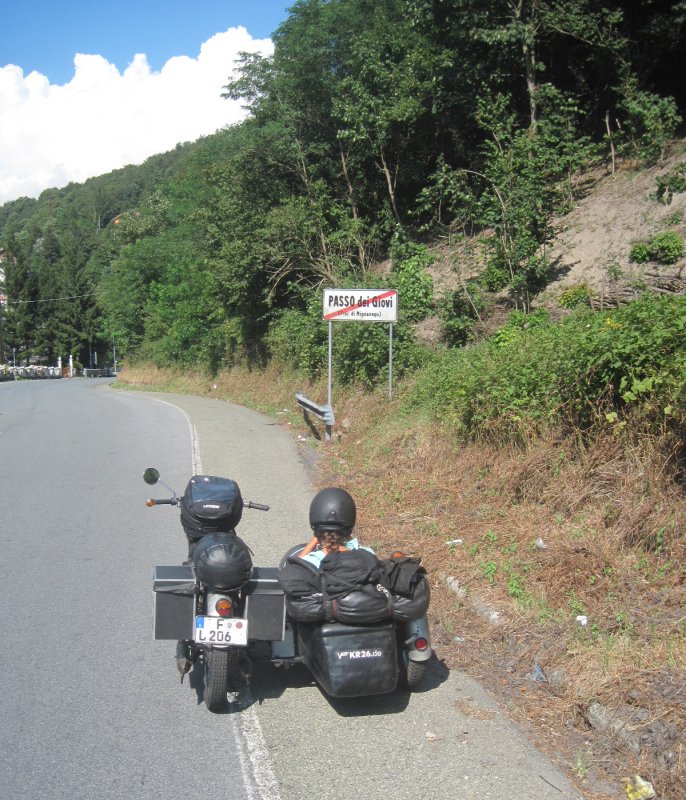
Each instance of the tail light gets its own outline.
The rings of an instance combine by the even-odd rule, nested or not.
[[[425,651],[428,647],[428,641],[422,637],[418,637],[414,643],[415,648],[419,651]]]
[[[227,617],[232,616],[233,612],[233,605],[232,601],[228,598],[220,598],[215,604],[215,609],[217,613],[220,617]]]

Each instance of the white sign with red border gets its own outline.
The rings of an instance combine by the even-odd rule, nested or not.
[[[354,321],[397,322],[398,294],[396,290],[378,289],[325,289],[323,297],[323,320],[328,321]]]

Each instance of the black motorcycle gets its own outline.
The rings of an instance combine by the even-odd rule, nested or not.
[[[379,573],[370,584],[335,590],[337,573],[323,587],[320,571],[296,557],[301,544],[287,553],[278,568],[253,567],[251,550],[235,532],[244,508],[268,511],[270,506],[243,501],[238,483],[228,478],[200,475],[192,476],[181,498],[161,480],[158,469],[148,467],[143,478],[150,485],[161,483],[173,496],[163,499],[148,499],[147,505],[178,505],[188,544],[188,558],[183,564],[155,566],[153,584],[154,610],[154,638],[177,641],[177,663],[182,678],[195,662],[203,667],[203,700],[212,713],[224,710],[230,693],[236,699],[249,681],[254,664],[264,659],[280,667],[304,663],[324,691],[332,697],[355,697],[393,692],[399,685],[414,691],[423,681],[432,652],[426,613],[429,602],[429,586],[417,561],[399,555],[379,562]]]

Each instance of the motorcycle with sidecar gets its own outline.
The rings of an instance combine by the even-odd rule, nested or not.
[[[429,584],[418,561],[396,553],[391,559],[367,559],[366,566],[372,565],[364,583],[350,582],[350,565],[357,560],[354,552],[338,560],[326,558],[320,570],[297,556],[303,545],[298,545],[287,552],[278,566],[264,567],[253,566],[251,550],[235,531],[245,509],[270,510],[265,504],[244,501],[238,483],[228,478],[194,474],[180,497],[161,480],[158,469],[146,468],[143,479],[150,485],[162,484],[172,496],[147,500],[147,506],[178,505],[188,545],[188,558],[181,564],[155,566],[153,578],[154,639],[176,640],[176,654],[181,680],[194,664],[202,667],[204,703],[210,712],[223,711],[229,699],[240,702],[241,687],[248,686],[254,666],[264,660],[283,667],[303,663],[323,690],[333,698],[387,694],[401,687],[415,691],[423,683],[432,651],[426,613],[429,603]]]

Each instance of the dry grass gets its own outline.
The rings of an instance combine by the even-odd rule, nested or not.
[[[647,434],[609,436],[590,445],[572,436],[550,438],[525,448],[497,449],[481,444],[455,446],[437,426],[401,416],[385,395],[336,390],[336,435],[333,443],[310,442],[324,456],[317,482],[345,484],[358,499],[360,537],[383,553],[398,549],[421,555],[432,577],[432,629],[439,658],[484,682],[545,752],[560,762],[588,798],[625,797],[622,776],[638,773],[652,781],[662,800],[686,798],[686,541],[686,507],[676,447]],[[142,385],[221,397],[266,411],[294,409],[289,418],[303,434],[308,432],[294,406],[296,388],[321,402],[324,386],[303,386],[273,368],[266,372],[237,371],[214,380],[146,370],[125,370],[123,380]],[[604,731],[590,725],[594,702],[602,707]],[[533,680],[535,666],[539,666],[545,681]]]

